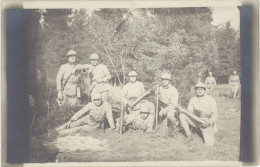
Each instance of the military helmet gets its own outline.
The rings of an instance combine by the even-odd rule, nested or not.
[[[165,74],[162,74],[161,79],[171,80],[171,75],[167,73],[163,73]]]
[[[149,109],[148,105],[142,104],[140,108],[140,113],[150,113],[149,110]]]
[[[102,99],[101,94],[98,92],[93,92],[91,95],[93,100],[98,100]]]
[[[138,74],[134,71],[130,71],[128,75],[130,77],[134,76],[135,78],[137,75]]]
[[[195,87],[195,89],[198,88],[202,88],[206,90],[206,87],[204,83],[200,82],[198,82]]]
[[[95,53],[92,53],[90,56],[90,60],[98,60],[99,59],[99,55]]]
[[[76,56],[77,55],[76,51],[72,50],[70,50],[69,52],[68,50],[67,57],[72,56]]]

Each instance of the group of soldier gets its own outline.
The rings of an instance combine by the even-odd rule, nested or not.
[[[108,100],[108,96],[110,88],[109,80],[112,78],[108,69],[105,65],[100,63],[99,56],[95,53],[90,55],[90,64],[77,64],[77,53],[73,50],[71,50],[67,53],[68,63],[61,66],[57,76],[57,85],[58,95],[57,102],[61,105],[68,103],[75,105],[80,94],[78,85],[79,77],[75,74],[78,69],[85,69],[91,76],[91,84],[89,87],[89,92],[91,96],[91,101],[88,103],[80,110],[73,115],[70,120],[54,130],[60,134],[64,129],[68,129],[84,125],[85,129],[92,130],[99,128],[104,121],[105,117],[108,121],[109,127],[106,131],[116,130],[123,126],[125,128],[130,127],[134,129],[141,129],[146,133],[151,133],[154,131],[155,121],[157,124],[157,120],[156,106],[146,98],[141,99],[137,104],[132,107],[128,107],[127,111],[124,115],[123,122],[118,118],[114,118],[111,106]],[[202,121],[203,123],[197,121],[179,109],[178,101],[179,95],[178,91],[171,83],[171,76],[168,72],[163,72],[160,78],[161,80],[160,84],[157,84],[157,88],[155,92],[160,108],[158,114],[161,124],[165,124],[175,128],[179,125],[183,128],[187,137],[187,142],[191,142],[193,137],[190,128],[191,127],[199,129],[202,133],[204,141],[206,145],[214,145],[214,133],[216,132],[217,106],[213,97],[207,94],[207,90],[214,91],[205,85],[213,85],[217,83],[210,72],[205,84],[198,80],[195,89],[196,95],[190,99],[188,106],[187,111]],[[122,99],[122,104],[129,106],[146,92],[143,82],[137,81],[137,73],[134,71],[130,71],[128,75],[129,81],[121,90]]]

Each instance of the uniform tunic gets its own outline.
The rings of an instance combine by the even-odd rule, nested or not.
[[[60,90],[65,94],[68,96],[76,96],[76,88],[78,84],[79,78],[79,77],[74,74],[75,72],[75,67],[76,69],[78,65],[72,64],[66,63],[68,64],[63,64],[60,68],[58,72],[56,80],[57,82],[57,88],[58,92]],[[64,87],[65,82],[66,82],[66,85]],[[66,81],[67,80],[67,83]]]
[[[138,81],[134,81],[136,82],[130,82],[125,85],[122,89],[122,96],[126,101],[126,103],[130,104],[134,102],[135,100],[145,93],[145,91],[143,83]],[[133,109],[134,111],[139,109],[140,107],[140,103],[138,103]],[[132,110],[128,111],[131,112],[132,112]]]
[[[107,102],[102,102],[104,103],[100,106],[97,106],[93,103],[95,102],[90,102],[75,114],[71,119],[72,120],[76,120],[75,123],[76,124],[79,126],[80,125],[88,124],[90,126],[99,126],[100,124],[103,120],[105,116],[108,120],[110,127],[113,128],[115,127],[112,114],[112,109],[109,103]]]
[[[189,111],[202,119],[206,119],[210,120],[211,123],[214,123],[216,121],[217,115],[217,108],[216,103],[213,97],[206,95],[202,96],[204,97],[198,97],[196,96],[191,98],[191,99],[188,106],[188,111]]]
[[[143,105],[147,105],[149,109],[149,114],[147,118],[145,119],[142,118],[140,114],[140,112],[143,112],[140,109],[133,113],[128,115],[125,115],[124,120],[125,118],[125,123],[126,125],[132,123],[134,123],[136,128],[137,129],[152,130],[153,128],[154,123],[155,119],[155,107],[153,103],[147,100],[144,101],[140,104]]]
[[[169,105],[173,105],[178,106],[178,92],[176,88],[170,84],[166,88],[161,86],[159,88],[159,97],[160,101],[164,103],[165,104]]]
[[[207,77],[205,81],[205,83],[208,87],[212,87],[212,86],[216,85],[216,81],[214,77]]]
[[[159,98],[161,105],[162,110],[160,111],[159,116],[161,117],[165,115],[167,116],[167,117],[171,122],[172,123],[176,124],[177,119],[176,121],[175,115],[176,113],[175,106],[178,106],[178,92],[176,88],[170,84],[166,87],[159,86]],[[167,118],[165,123],[164,123],[166,127],[167,125]]]
[[[92,66],[91,64],[90,70],[93,77],[92,78],[92,83],[95,83],[97,84],[94,89],[96,89],[92,91],[96,91],[101,93],[109,90],[110,86],[111,85],[107,82],[111,79],[111,77],[110,73],[108,69],[105,65],[101,64],[96,65],[98,66]],[[97,83],[98,82],[99,82],[102,81],[101,83]]]
[[[196,96],[191,98],[191,99],[188,106],[188,111],[194,114],[200,118],[205,121],[208,121],[212,126],[205,128],[201,128],[199,124],[194,120],[186,116],[185,114],[181,113],[180,116],[180,120],[181,124],[185,131],[187,135],[191,134],[189,127],[189,125],[193,126],[194,127],[200,128],[201,131],[206,145],[214,145],[215,141],[214,134],[217,130],[216,126],[217,112],[217,108],[216,103],[213,97],[206,95],[202,96],[204,97],[198,97]]]
[[[132,83],[132,82],[127,83],[123,88],[122,91],[122,96],[128,100],[132,98],[137,98],[141,96],[145,91],[143,83],[138,81],[136,81]]]

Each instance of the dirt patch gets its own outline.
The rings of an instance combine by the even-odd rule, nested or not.
[[[108,141],[105,139],[101,139],[95,138],[91,136],[82,136],[79,134],[78,134],[71,136],[72,135],[57,138],[55,141],[50,143],[51,144],[53,144],[59,151],[60,152],[65,152],[82,151],[103,151],[108,149]]]

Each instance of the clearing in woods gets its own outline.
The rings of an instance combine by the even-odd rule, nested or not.
[[[194,141],[188,144],[185,144],[185,136],[181,133],[177,134],[174,138],[168,135],[157,135],[160,133],[149,134],[145,134],[141,131],[128,130],[121,136],[117,131],[105,132],[101,129],[93,132],[86,132],[82,131],[69,135],[56,136],[51,142],[45,137],[38,139],[34,138],[32,142],[36,145],[36,141],[44,143],[43,147],[55,149],[53,152],[49,151],[49,149],[41,149],[32,151],[30,155],[35,154],[32,161],[39,161],[35,156],[43,157],[43,154],[48,154],[49,158],[45,160],[41,159],[41,161],[76,162],[99,162],[104,161],[108,162],[119,161],[184,161],[189,160],[193,161],[210,160],[239,161],[240,143],[240,125],[241,103],[241,99],[231,99],[228,97],[222,96],[220,97],[214,97],[216,100],[218,108],[218,118],[217,123],[218,131],[215,136],[216,142],[214,146],[205,146],[202,140],[195,131]]]

